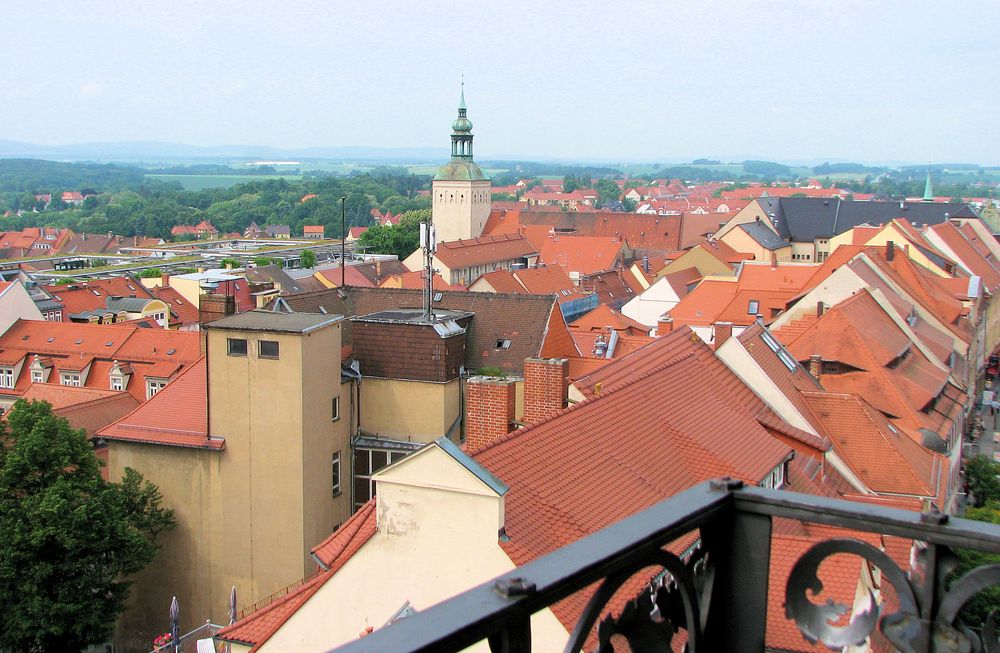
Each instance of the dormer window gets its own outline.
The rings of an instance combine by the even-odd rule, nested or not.
[[[15,380],[14,373],[14,369],[11,367],[0,367],[0,388],[4,388],[13,389]]]
[[[78,372],[62,372],[60,377],[61,379],[61,384],[66,386],[79,387],[81,386],[81,374]]]
[[[132,372],[130,364],[121,364],[115,360],[109,373],[110,383],[110,389],[117,391],[124,391],[128,384]]]
[[[157,393],[165,387],[167,383],[167,379],[147,378],[147,399],[152,398]]]

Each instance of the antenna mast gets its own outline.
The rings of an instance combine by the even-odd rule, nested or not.
[[[435,229],[433,223],[420,223],[420,243],[424,256],[424,268],[423,309],[425,318],[429,321],[433,321],[434,317],[432,304],[433,298],[433,256],[436,250],[436,242]]]

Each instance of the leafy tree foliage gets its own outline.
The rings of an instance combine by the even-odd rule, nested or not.
[[[611,179],[600,179],[595,182],[594,187],[598,194],[601,202],[609,199],[618,200],[621,192],[616,182]]]
[[[1000,464],[983,455],[978,455],[966,461],[964,470],[965,478],[974,497],[976,507],[982,507],[989,503],[1000,503]]]
[[[419,247],[419,223],[430,221],[431,213],[430,209],[422,209],[403,213],[398,224],[391,226],[373,225],[359,237],[359,244],[367,248],[370,252],[396,255],[401,262]]]
[[[103,481],[98,462],[82,430],[73,430],[65,419],[54,416],[49,403],[17,401],[9,415],[8,428],[0,424],[0,528],[0,596],[4,597],[0,617],[0,649],[15,651],[78,651],[108,639],[116,616],[122,611],[130,583],[123,578],[144,568],[157,554],[156,536],[173,525],[172,511],[162,509],[159,490],[129,468],[120,484]]]
[[[300,257],[300,263],[302,268],[313,268],[316,266],[317,260],[316,254],[311,250],[308,249],[303,251]]]
[[[1000,587],[992,586],[974,596],[963,608],[960,614],[964,624],[978,631],[991,611],[1000,609]],[[963,576],[973,569],[980,566],[1000,563],[1000,555],[959,548],[956,552],[959,558],[959,564],[948,580],[953,581]],[[968,509],[963,517],[1000,525],[1000,503],[993,502],[981,507]]]

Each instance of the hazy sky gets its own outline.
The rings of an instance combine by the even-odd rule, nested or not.
[[[1000,83],[1000,2],[829,0],[767,1],[713,0],[510,2],[231,0],[116,1],[112,0],[0,0],[0,138],[44,144],[157,139],[199,145],[258,144],[285,147],[361,145],[387,147],[446,146],[462,73],[479,157],[506,155],[669,161],[698,156],[825,160],[1000,162]]]

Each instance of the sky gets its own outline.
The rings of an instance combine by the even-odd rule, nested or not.
[[[581,160],[670,162],[705,157],[739,160],[751,157],[782,161],[947,162],[1000,163],[1000,87],[996,76],[1000,53],[1000,2],[913,0],[708,0],[525,2],[234,0],[144,0],[1,0],[3,34],[0,70],[0,138],[46,145],[153,140],[199,145],[446,147],[463,74],[478,158],[512,156]]]

